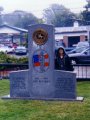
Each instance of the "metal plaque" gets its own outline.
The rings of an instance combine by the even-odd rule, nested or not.
[[[34,42],[38,45],[42,45],[46,43],[48,39],[48,34],[46,30],[42,29],[37,29],[33,34],[33,38]]]

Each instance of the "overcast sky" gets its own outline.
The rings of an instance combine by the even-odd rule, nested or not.
[[[43,9],[48,8],[50,5],[51,4],[55,3],[64,5],[66,7],[71,9],[71,11],[75,12],[79,12],[83,10],[83,8],[86,4],[86,0],[0,0],[0,7],[1,5],[4,9],[3,13],[4,11],[4,13],[9,12],[13,12],[15,10],[22,10],[26,11],[31,12],[38,17],[41,17]]]

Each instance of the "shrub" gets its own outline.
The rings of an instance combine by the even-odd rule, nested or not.
[[[17,58],[12,56],[12,57],[6,54],[7,53],[0,52],[0,63],[28,63],[28,58],[26,57],[21,58]]]

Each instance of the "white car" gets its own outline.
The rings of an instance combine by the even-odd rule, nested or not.
[[[22,46],[18,46],[15,50],[15,54],[27,54],[27,50],[26,47]]]
[[[77,46],[76,47],[76,48],[85,47],[85,48],[89,47],[89,42],[87,41],[81,41],[83,42],[78,42]]]
[[[9,53],[13,53],[14,52],[14,48],[13,48],[6,46],[1,46],[0,48],[0,52]]]

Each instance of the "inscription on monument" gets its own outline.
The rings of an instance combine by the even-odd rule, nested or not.
[[[23,77],[14,77],[12,83],[12,89],[14,86],[14,89],[26,89],[26,85],[25,80]]]
[[[72,81],[72,79],[70,78],[58,78],[56,81],[55,88],[59,90],[64,90],[66,92],[72,92],[74,91],[70,91],[73,90],[74,86],[74,83],[70,81]],[[67,79],[67,80],[66,81],[66,79]]]
[[[33,81],[34,84],[34,82],[37,83],[49,83],[50,82],[48,78],[46,77],[35,77]]]
[[[55,71],[55,80],[56,80],[54,84],[55,84],[55,96],[56,98],[71,99],[75,99],[76,97],[76,83],[75,85],[76,78],[75,80],[76,76],[75,78],[75,73],[73,73],[62,71]]]

